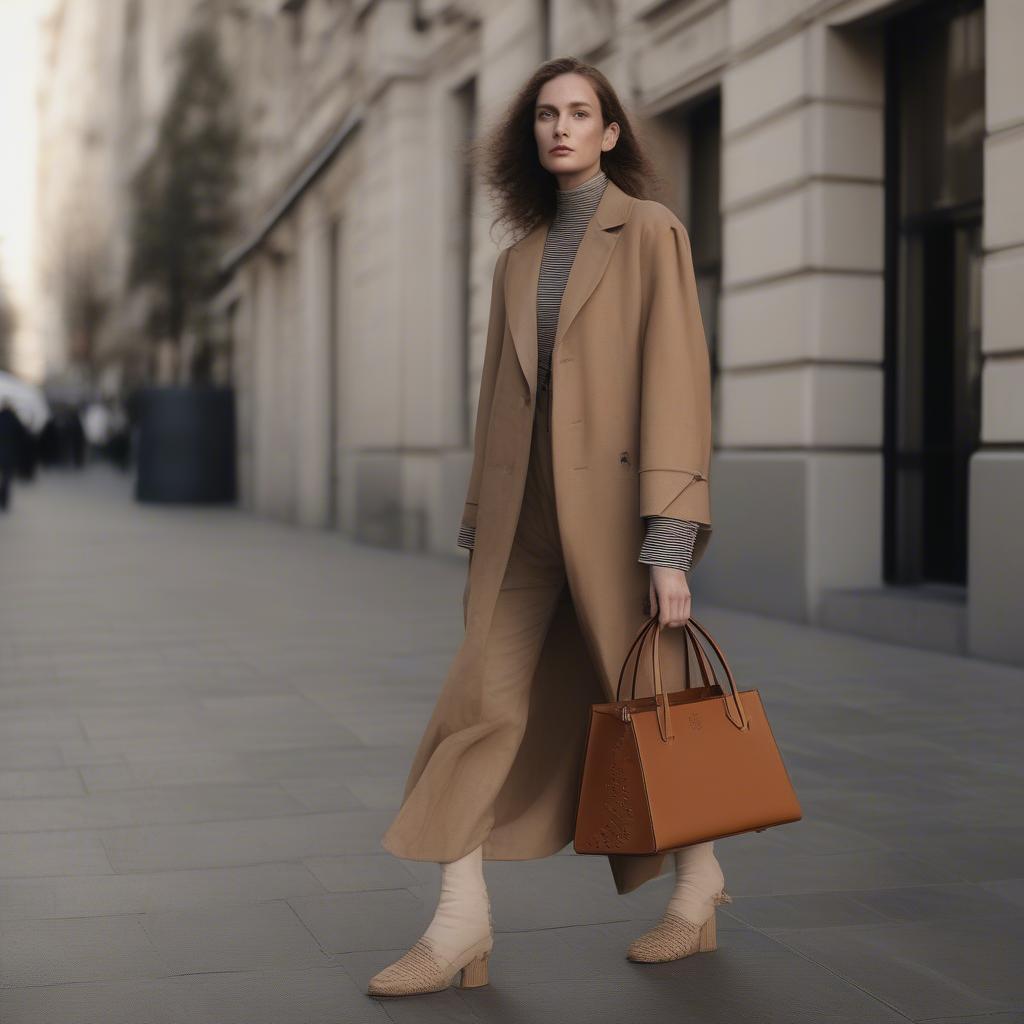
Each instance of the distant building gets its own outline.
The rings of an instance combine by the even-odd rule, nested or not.
[[[175,79],[177,47],[183,34],[200,15],[212,18],[226,36],[232,36],[229,0],[43,0],[38,87],[38,176],[36,202],[36,313],[46,374],[94,383],[113,393],[147,373],[149,361],[157,356],[145,335],[146,297],[130,292],[127,281],[130,251],[129,181],[155,145],[159,120]]]
[[[913,643],[1023,661],[1024,549],[1016,531],[1024,504],[1024,423],[1021,300],[1024,290],[1024,77],[1016,55],[1024,40],[1024,7],[1009,0],[991,2],[684,2],[328,2],[282,3],[276,21],[259,21],[246,48],[246,88],[263,96],[265,148],[252,169],[261,181],[261,218],[226,263],[233,276],[219,302],[234,326],[244,500],[250,508],[302,523],[334,526],[363,541],[450,552],[464,492],[495,244],[487,235],[490,212],[467,182],[457,154],[542,58],[570,52],[599,64],[646,123],[672,188],[664,197],[691,230],[715,372],[714,542],[694,581],[701,599]]]

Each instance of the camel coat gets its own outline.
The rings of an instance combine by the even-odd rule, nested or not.
[[[659,202],[635,199],[610,181],[580,243],[562,299],[552,355],[552,457],[557,515],[569,587],[548,632],[532,685],[526,734],[495,806],[495,820],[482,851],[486,859],[524,859],[556,853],[572,841],[590,703],[612,701],[625,654],[647,615],[649,567],[638,561],[646,515],[663,515],[700,522],[691,564],[696,568],[711,538],[709,480],[711,445],[710,370],[687,232],[675,215]],[[500,253],[496,262],[474,440],[474,455],[462,519],[476,529],[464,596],[465,635],[411,769],[405,792],[410,793],[439,738],[474,706],[481,654],[515,534],[529,459],[537,389],[537,287],[546,223]],[[617,892],[627,893],[673,865],[670,857],[608,855]],[[662,666],[669,689],[682,689],[683,630],[669,629],[662,636]],[[415,856],[396,822],[381,843],[399,856]],[[652,693],[649,643],[637,695]],[[433,849],[429,859],[455,860],[470,849]],[[430,828],[426,814],[416,827]]]

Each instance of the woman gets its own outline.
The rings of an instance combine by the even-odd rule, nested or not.
[[[614,698],[622,660],[644,619],[657,612],[661,626],[680,627],[689,619],[691,600],[686,573],[701,558],[711,533],[708,479],[711,444],[709,363],[685,228],[666,206],[640,198],[653,174],[612,86],[594,67],[568,58],[545,62],[522,88],[487,146],[488,177],[503,219],[524,235],[497,256],[474,442],[474,455],[459,543],[471,549],[464,603],[466,633],[410,768],[402,806],[381,842],[395,856],[441,863],[441,898],[429,927],[410,950],[371,979],[369,994],[398,995],[442,990],[461,969],[461,986],[485,985],[494,929],[482,869],[483,859],[524,859],[555,854],[572,840],[589,704]],[[664,961],[714,947],[714,906],[728,899],[710,841],[674,852],[676,884],[661,923],[629,946],[632,961]],[[608,853],[618,893],[627,892],[660,873],[664,856],[640,857]],[[681,629],[663,634],[662,669],[680,679],[686,650]]]

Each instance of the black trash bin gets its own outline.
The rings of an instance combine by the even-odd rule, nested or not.
[[[138,394],[138,449],[135,497],[139,502],[180,503],[232,503],[236,500],[234,391],[230,388],[197,385],[193,386],[142,388]]]

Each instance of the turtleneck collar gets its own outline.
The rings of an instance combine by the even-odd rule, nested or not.
[[[597,173],[583,183],[571,189],[556,189],[557,200],[555,218],[556,225],[568,219],[574,219],[581,215],[592,215],[600,201],[608,179],[604,171],[600,168]]]

